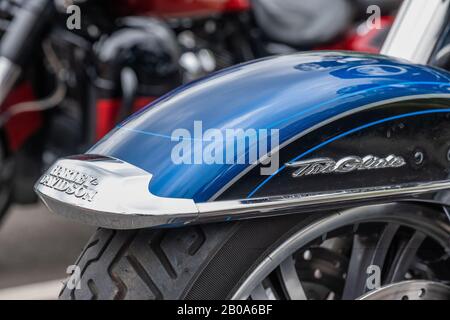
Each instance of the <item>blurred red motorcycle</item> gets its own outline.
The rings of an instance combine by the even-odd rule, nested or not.
[[[64,155],[82,152],[106,134],[121,120],[177,86],[219,69],[260,57],[316,48],[354,50],[376,52],[381,44],[393,18],[383,17],[383,29],[363,32],[358,28],[367,16],[365,0],[315,0],[307,1],[285,0],[117,0],[112,2],[104,0],[33,0],[0,0],[0,125],[0,216],[5,212],[11,202],[30,203],[36,200],[32,187],[42,170]],[[390,16],[395,10],[400,1],[374,1],[380,5],[383,16]],[[70,28],[68,22],[79,11],[79,27]]]

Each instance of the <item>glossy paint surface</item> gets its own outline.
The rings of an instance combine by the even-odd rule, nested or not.
[[[133,164],[153,174],[149,188],[150,192],[158,196],[181,198],[191,198],[198,202],[207,201],[250,165],[248,164],[174,164],[171,156],[173,148],[180,142],[171,139],[174,130],[185,129],[194,137],[194,121],[202,121],[203,132],[209,129],[218,129],[224,133],[228,129],[279,129],[280,145],[309,128],[341,114],[362,106],[399,97],[450,93],[450,75],[443,71],[381,56],[339,52],[313,52],[270,58],[235,66],[180,88],[165,96],[121,124],[87,153],[111,156]],[[223,151],[227,152],[228,145],[224,144]],[[193,146],[196,139],[192,138]]]

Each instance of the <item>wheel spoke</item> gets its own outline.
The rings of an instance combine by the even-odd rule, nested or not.
[[[259,284],[258,284],[256,288],[255,288],[250,296],[252,300],[274,300],[269,297],[262,283],[261,283]]]
[[[366,238],[362,239],[359,235],[355,235],[354,238],[348,270],[342,298],[345,299],[355,299],[369,290],[366,285],[367,275],[367,269],[371,264],[382,268],[385,262],[386,256],[393,239],[399,228],[399,226],[395,224],[388,224],[381,233],[378,239],[375,237]]]
[[[390,247],[393,239],[399,228],[399,225],[395,224],[388,224],[383,231],[377,244],[371,263],[371,265],[375,265],[381,268],[383,267],[389,247]]]
[[[399,281],[403,280],[405,275],[413,262],[416,256],[418,249],[425,239],[426,235],[416,230],[407,243],[399,250],[386,279],[386,283],[390,283]]]
[[[302,285],[298,276],[297,271],[295,267],[295,259],[291,256],[283,262],[279,267],[280,271],[280,280],[286,294],[290,300],[307,300],[307,298]]]
[[[352,300],[356,298],[361,295],[364,291],[366,270],[369,263],[373,254],[373,249],[369,249],[374,247],[375,243],[371,241],[371,246],[366,239],[364,242],[358,235],[354,235],[353,245],[346,275],[346,280],[342,296],[342,299],[347,300]]]
[[[448,260],[443,256],[449,249],[444,243],[448,244],[448,228],[434,224],[434,217],[408,210],[403,210],[397,215],[377,209],[363,209],[356,214],[353,210],[348,212],[348,217],[344,216],[346,212],[336,216],[330,216],[324,225],[318,224],[311,235],[305,229],[281,246],[266,259],[260,273],[249,279],[248,285],[239,291],[237,297],[244,297],[259,300],[288,299],[292,300],[303,299],[354,299],[362,297],[370,290],[376,293],[380,285],[386,287],[404,282],[425,280],[442,281],[443,270],[448,270]],[[425,240],[436,251],[424,256],[423,260],[418,258],[418,251],[422,257]],[[333,220],[346,223],[335,224],[340,227],[334,229]],[[403,281],[409,274],[408,281]]]

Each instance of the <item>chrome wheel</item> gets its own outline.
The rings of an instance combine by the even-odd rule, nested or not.
[[[234,294],[233,299],[252,299],[256,300],[277,299],[305,300],[310,299],[357,299],[363,296],[381,297],[396,298],[400,293],[391,292],[404,292],[404,287],[409,284],[411,292],[418,290],[419,281],[428,281],[427,285],[437,283],[444,286],[450,283],[449,271],[450,263],[450,226],[440,217],[429,217],[420,212],[414,213],[404,213],[386,212],[386,206],[373,206],[350,210],[327,217],[299,231],[275,248],[250,274]],[[379,271],[378,281],[380,285],[372,287],[370,281],[373,270]],[[433,298],[444,297],[444,292],[434,294]],[[380,287],[384,289],[375,294]]]

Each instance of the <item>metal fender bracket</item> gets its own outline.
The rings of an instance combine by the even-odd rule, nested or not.
[[[245,218],[254,218],[302,211],[306,212],[320,208],[375,202],[379,200],[405,200],[415,195],[442,190],[450,189],[450,180],[389,186],[305,194],[238,200],[197,203],[190,199],[164,198],[151,194],[148,187],[152,178],[151,174],[128,163],[108,157],[91,155],[81,155],[59,160],[47,171],[35,185],[35,191],[50,210],[56,213],[81,222],[101,227],[116,229],[137,229],[151,227],[176,226],[213,221],[235,220]]]

